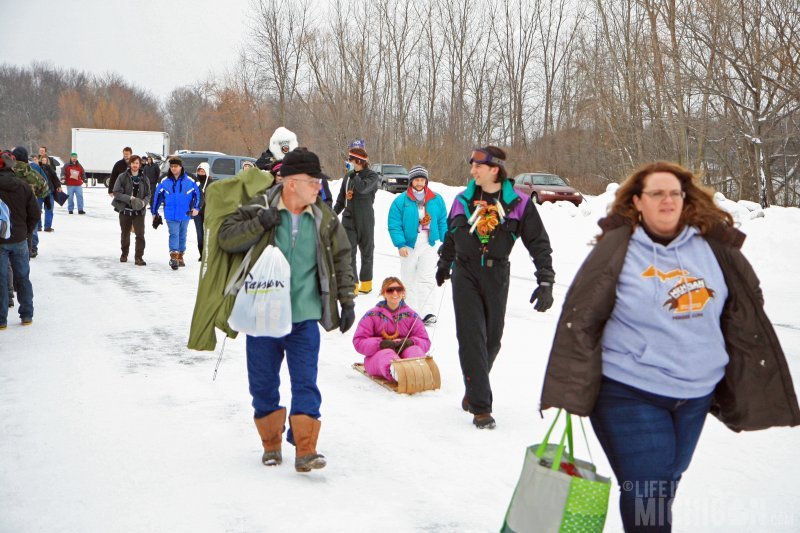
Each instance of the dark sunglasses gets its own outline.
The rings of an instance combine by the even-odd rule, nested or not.
[[[400,293],[404,292],[404,288],[402,287],[393,286],[391,287],[387,287],[385,290],[386,293]]]
[[[489,164],[499,166],[504,166],[503,160],[499,159],[494,159],[493,155],[481,149],[475,148],[472,152],[469,161],[470,164]]]

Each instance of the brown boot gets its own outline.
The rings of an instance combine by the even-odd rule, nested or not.
[[[281,444],[283,431],[286,419],[286,408],[281,408],[262,418],[254,419],[259,434],[261,438],[264,451],[262,458],[262,463],[267,466],[273,466],[280,465],[282,461]]]
[[[178,263],[178,252],[174,251],[170,251],[170,259],[169,264],[170,266],[173,270],[177,270],[179,268]]]
[[[294,415],[289,417],[294,441],[296,446],[296,451],[295,468],[297,472],[308,472],[313,469],[320,469],[326,466],[326,461],[324,457],[316,452],[316,446],[322,422],[307,415]]]
[[[184,253],[182,252],[178,252],[178,258],[177,256],[178,262],[178,266],[181,267],[185,267],[186,265],[184,261]]]

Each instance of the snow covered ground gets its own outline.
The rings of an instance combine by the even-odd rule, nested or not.
[[[273,469],[260,465],[261,447],[253,422],[247,385],[243,338],[227,342],[217,380],[211,380],[218,352],[195,352],[185,349],[198,276],[194,228],[190,228],[187,268],[174,273],[168,266],[167,228],[147,229],[146,267],[119,263],[119,226],[104,188],[86,189],[87,216],[70,215],[58,207],[53,233],[41,233],[40,256],[32,261],[35,314],[33,327],[21,328],[16,313],[9,313],[9,328],[0,333],[0,532],[184,532],[381,531],[482,532],[499,530],[518,477],[526,446],[539,442],[555,412],[547,411],[543,420],[537,410],[543,372],[564,293],[585,255],[610,193],[591,199],[584,210],[546,204],[540,209],[552,242],[557,279],[555,308],[541,315],[527,302],[534,287],[532,264],[521,244],[515,250],[503,348],[492,373],[496,431],[477,431],[460,407],[462,393],[449,282],[445,288],[432,351],[442,372],[443,389],[410,397],[393,394],[353,371],[352,333],[323,333],[319,382],[323,394],[322,429],[318,448],[328,459],[328,468],[303,475],[294,472],[292,447],[284,446],[285,464]],[[800,530],[797,454],[800,430],[784,428],[736,435],[710,416],[692,464],[685,476],[674,508],[676,532],[787,532]],[[785,350],[796,384],[800,382],[800,281],[800,209],[769,208],[763,218],[743,219],[742,228],[748,235],[744,250],[762,280],[767,310]],[[392,195],[379,191],[376,203],[375,281],[399,272],[399,262],[384,225]],[[587,421],[592,453],[601,473],[612,474]],[[614,488],[606,531],[621,531]],[[379,299],[375,293],[357,298],[358,318]],[[457,189],[431,184],[450,203]],[[288,373],[281,388],[288,406]]]

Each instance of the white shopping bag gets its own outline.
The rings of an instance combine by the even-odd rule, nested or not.
[[[290,286],[290,267],[282,252],[276,246],[268,245],[246,277],[237,294],[228,323],[233,330],[253,336],[282,337],[289,334],[292,329],[292,316]]]

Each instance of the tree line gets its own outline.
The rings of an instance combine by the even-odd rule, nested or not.
[[[135,84],[111,75],[99,78],[36,64],[29,68],[0,66],[0,97],[17,105],[2,105],[2,142],[49,143],[68,152],[69,127],[167,129],[174,148],[204,149],[258,156],[277,125],[295,130],[301,142],[319,152],[328,175],[340,176],[349,141],[364,138],[372,161],[428,165],[433,179],[452,184],[464,183],[468,174],[466,159],[472,146],[495,144],[507,149],[512,173],[539,170],[560,174],[587,193],[600,193],[608,183],[621,180],[636,164],[657,159],[677,161],[702,174],[704,181],[734,199],[756,200],[762,204],[799,205],[800,125],[800,13],[794,0],[505,0],[425,0],[360,2],[333,0],[323,8],[306,0],[290,3],[273,0],[251,0],[250,29],[243,34],[242,47],[223,75],[176,89],[161,103]]]

